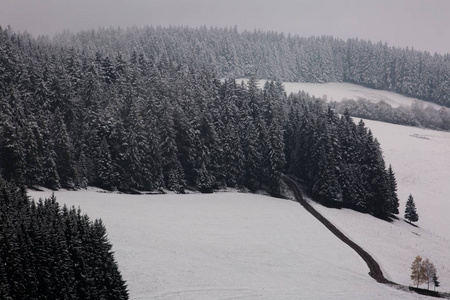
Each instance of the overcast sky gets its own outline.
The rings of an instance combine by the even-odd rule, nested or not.
[[[375,42],[382,41],[395,46],[410,47],[431,52],[450,53],[450,0],[274,0],[0,0],[0,25],[4,27],[10,24],[14,31],[27,31],[35,36],[42,35],[51,35],[66,29],[76,32],[85,29],[114,26],[127,27],[135,25],[141,27],[147,25],[188,25],[194,27],[203,25],[221,27],[237,26],[240,31],[258,29],[297,34],[301,36],[322,35],[331,35],[341,38],[357,37]]]

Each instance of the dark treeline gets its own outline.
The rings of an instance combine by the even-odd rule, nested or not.
[[[305,182],[309,192],[315,200],[327,205],[336,206],[345,206],[383,218],[398,213],[397,183],[391,166],[386,168],[381,149],[377,140],[367,128],[362,120],[358,124],[354,123],[347,111],[340,117],[321,100],[311,99],[306,94],[300,94],[300,98],[289,96],[292,101],[286,128],[287,171]]]
[[[444,107],[437,109],[429,105],[425,106],[422,102],[416,101],[410,106],[403,106],[393,107],[388,103],[381,101],[377,103],[364,99],[353,100],[351,99],[338,102],[332,102],[328,103],[339,113],[342,114],[347,110],[352,116],[367,119],[391,123],[395,124],[428,128],[436,130],[450,130],[450,115],[449,110]]]
[[[281,82],[269,82],[259,89],[254,78],[246,84],[231,79],[222,81],[206,69],[201,71],[167,59],[139,52],[122,55],[115,46],[103,47],[104,51],[90,54],[89,49],[70,48],[2,30],[0,36],[1,68],[7,72],[1,72],[0,117],[0,170],[5,178],[31,186],[40,184],[51,188],[96,186],[124,191],[168,189],[182,193],[187,186],[206,192],[226,186],[246,188],[252,191],[260,189],[278,193],[280,174],[287,172],[303,180],[317,200],[330,205],[345,205],[383,217],[397,213],[396,183],[392,170],[386,168],[378,143],[363,123],[355,125],[346,113],[341,119],[321,101],[304,94],[286,96]]]
[[[25,191],[5,181],[0,176],[0,299],[128,299],[128,294],[125,283],[122,278],[111,250],[111,246],[107,239],[105,228],[101,220],[92,221],[78,210],[59,206],[54,196],[48,199],[35,202],[28,199]]]
[[[152,58],[166,57],[175,62],[185,64],[192,68],[213,70],[218,76],[239,78],[252,76],[264,79],[280,79],[284,81],[315,82],[319,83],[330,82],[350,82],[373,88],[387,90],[450,107],[450,54],[442,55],[408,49],[390,47],[386,44],[355,39],[343,40],[327,36],[304,38],[272,32],[245,32],[239,33],[237,29],[220,29],[203,27],[196,29],[182,27],[160,28],[147,27],[142,29],[134,28],[124,30],[118,29],[104,29],[96,31],[87,31],[76,34],[66,32],[57,36],[53,41],[53,45],[62,45],[92,54],[96,52],[105,53],[112,51],[128,57],[135,51]]]

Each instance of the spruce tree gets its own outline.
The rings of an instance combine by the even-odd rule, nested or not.
[[[73,155],[74,151],[73,146],[61,114],[60,110],[57,108],[54,114],[54,119],[51,127],[51,131],[53,138],[54,151],[56,155],[55,160],[56,165],[60,183],[63,187],[70,188],[74,188],[75,171]]]
[[[23,143],[25,155],[25,167],[24,178],[26,186],[32,186],[42,180],[42,143],[43,145],[42,136],[40,133],[40,129],[36,123],[34,121],[30,122],[27,122],[23,138]]]
[[[240,139],[242,144],[242,149],[244,154],[243,171],[244,185],[252,191],[256,190],[259,186],[258,177],[259,179],[258,169],[261,163],[262,156],[258,148],[258,137],[253,118],[246,103],[241,109],[242,114],[241,119],[239,126]]]
[[[412,195],[409,195],[408,199],[406,203],[405,212],[404,216],[409,222],[411,225],[411,222],[417,222],[419,219],[419,215],[417,214],[415,205],[414,200]]]
[[[244,159],[244,155],[241,141],[239,137],[239,114],[237,105],[237,89],[236,82],[232,79],[231,79],[224,82],[219,91],[219,97],[218,110],[220,114],[220,122],[217,127],[221,148],[219,159],[219,168],[221,168],[221,172],[216,177],[220,184],[231,187],[236,187],[242,184],[242,167]]]
[[[93,183],[102,188],[109,190],[113,190],[118,186],[116,181],[117,175],[114,171],[114,165],[111,156],[108,144],[105,137],[103,138],[100,146],[97,150],[96,164],[95,172],[96,176]]]
[[[173,109],[169,104],[167,99],[162,99],[161,103],[161,107],[159,107],[159,121],[160,145],[162,168],[164,179],[165,187],[169,189],[180,193],[184,191],[184,172],[179,159],[179,148],[176,139],[176,135]]]
[[[432,281],[434,285],[434,290],[436,290],[436,288],[440,286],[439,277],[437,275],[436,270],[435,273],[433,275]]]
[[[23,183],[24,178],[25,158],[24,147],[22,137],[22,130],[19,125],[10,117],[0,112],[0,163],[2,174],[6,179],[15,181],[20,184]],[[1,102],[4,99],[0,99]]]
[[[399,214],[399,209],[398,211],[399,204],[399,200],[397,194],[397,184],[394,172],[393,173],[392,167],[393,166],[389,165],[387,176],[388,180],[388,188],[389,198],[388,202],[389,208],[389,213],[394,214]]]

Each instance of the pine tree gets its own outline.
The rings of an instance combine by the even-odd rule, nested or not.
[[[43,167],[43,179],[42,181],[43,185],[51,189],[56,190],[61,187],[60,186],[59,175],[57,171],[57,166],[55,160],[56,154],[54,150],[52,149],[51,145],[51,141],[46,141],[45,143],[45,147],[47,152],[47,156],[44,156],[44,160],[42,165]]]
[[[20,184],[23,183],[24,177],[25,157],[23,141],[21,135],[21,128],[14,122],[13,118],[6,116],[2,113],[0,113],[0,168],[4,177],[8,180],[13,180]]]
[[[419,219],[419,215],[417,214],[415,204],[412,195],[409,195],[407,202],[406,201],[405,213],[404,217],[408,220],[411,225],[411,222],[417,222]]]
[[[388,188],[389,198],[388,202],[389,208],[389,213],[394,214],[399,214],[399,209],[398,211],[399,204],[399,200],[397,194],[397,184],[394,172],[393,173],[392,167],[393,166],[389,165],[388,172]]]
[[[285,158],[283,138],[284,138],[283,126],[282,125],[283,119],[282,102],[285,96],[282,85],[276,83],[272,81],[273,82],[266,82],[263,91],[262,113],[266,122],[267,134],[267,139],[264,141],[265,147],[263,154],[263,158],[262,165],[264,169],[266,177],[265,180],[267,185],[271,191],[278,192],[280,178],[286,161]]]
[[[340,141],[342,162],[339,180],[342,187],[343,202],[353,207],[359,208],[364,198],[361,169],[358,163],[360,143],[357,138],[357,127],[350,115],[347,109],[341,117],[338,127],[339,141]]]
[[[338,180],[338,174],[335,173],[339,168],[339,163],[337,159],[338,156],[333,146],[333,132],[331,132],[331,125],[319,120],[317,127],[317,132],[314,139],[316,140],[313,150],[314,151],[312,156],[315,166],[312,171],[314,175],[312,178],[313,181],[312,192],[319,202],[328,205],[333,205],[342,201],[342,189]]]
[[[244,185],[252,191],[254,191],[258,188],[259,184],[258,179],[259,178],[258,169],[261,163],[262,158],[258,148],[258,136],[252,115],[252,113],[248,105],[248,102],[244,100],[242,107],[240,107],[241,115],[241,121],[239,124],[239,131],[242,148],[244,156],[243,168],[244,176]]]
[[[89,240],[84,246],[86,250],[86,262],[88,263],[91,270],[91,281],[98,299],[115,299],[119,300],[128,298],[128,294],[125,282],[120,275],[117,264],[114,259],[114,256],[112,250],[112,246],[109,242],[107,237],[106,230],[101,220],[96,220],[93,222],[89,222],[88,236]]]
[[[105,137],[104,139],[103,137],[100,147],[97,151],[98,151],[96,159],[96,176],[93,183],[103,188],[110,190],[114,190],[117,186],[117,175],[114,170],[114,164],[113,164],[108,144]]]
[[[231,79],[225,82],[221,87],[219,93],[218,111],[220,115],[220,122],[217,127],[221,148],[219,164],[221,171],[216,177],[220,184],[232,187],[236,187],[242,184],[242,168],[244,159],[244,155],[241,140],[240,142],[238,127],[240,118],[237,105],[238,91],[235,80]]]
[[[359,123],[357,129],[359,137],[361,141],[359,145],[360,157],[361,157],[359,162],[363,176],[362,181],[366,192],[363,206],[365,211],[382,218],[388,216],[389,209],[388,200],[389,199],[388,180],[384,162],[380,145],[375,137],[374,138],[370,130],[365,129],[363,121]]]
[[[195,178],[194,184],[201,192],[211,192],[215,184],[215,177],[213,173],[215,170],[215,162],[212,158],[216,155],[218,146],[217,143],[217,135],[211,117],[208,112],[205,111],[194,123],[194,138],[196,149],[195,161],[193,170],[193,178]]]
[[[42,144],[42,138],[39,133],[39,129],[37,125],[33,122],[29,122],[25,128],[23,138],[23,143],[25,155],[25,167],[24,178],[26,186],[32,186],[41,180],[42,174],[42,162],[39,151],[39,145]]]
[[[160,143],[162,166],[165,186],[169,189],[180,193],[184,191],[184,172],[178,156],[179,156],[179,148],[176,139],[176,135],[174,117],[172,108],[169,104],[167,99],[162,99],[162,101],[159,113],[159,123]]]
[[[432,281],[434,285],[434,290],[436,290],[436,288],[440,286],[439,277],[437,275],[436,270],[435,273],[433,275]]]
[[[74,188],[75,171],[73,155],[74,149],[61,114],[59,109],[57,108],[54,114],[54,118],[52,126],[51,131],[53,139],[54,150],[56,155],[55,160],[57,170],[59,178],[59,183],[64,187]]]

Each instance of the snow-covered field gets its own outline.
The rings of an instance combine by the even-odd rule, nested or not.
[[[315,97],[325,98],[330,101],[340,101],[344,99],[350,99],[357,100],[362,98],[374,102],[384,101],[394,107],[402,106],[409,106],[416,101],[423,103],[425,107],[430,105],[438,110],[441,106],[436,104],[405,96],[395,93],[387,91],[373,89],[350,83],[326,83],[322,84],[314,83],[290,82],[283,82],[284,87],[287,94],[293,93],[297,93],[300,91],[304,91]],[[259,80],[259,86],[263,87],[266,80]],[[247,82],[249,79],[237,79],[237,83],[242,81]]]
[[[131,299],[375,299],[421,299],[420,296],[379,284],[369,277],[367,266],[351,249],[337,239],[322,225],[311,216],[296,202],[257,195],[230,193],[178,195],[127,195],[100,193],[93,191],[80,191],[76,192],[60,191],[55,193],[59,202],[81,207],[92,218],[102,218],[107,228],[120,269],[129,286]],[[50,191],[38,192],[33,191],[29,194],[36,198],[50,196]]]

